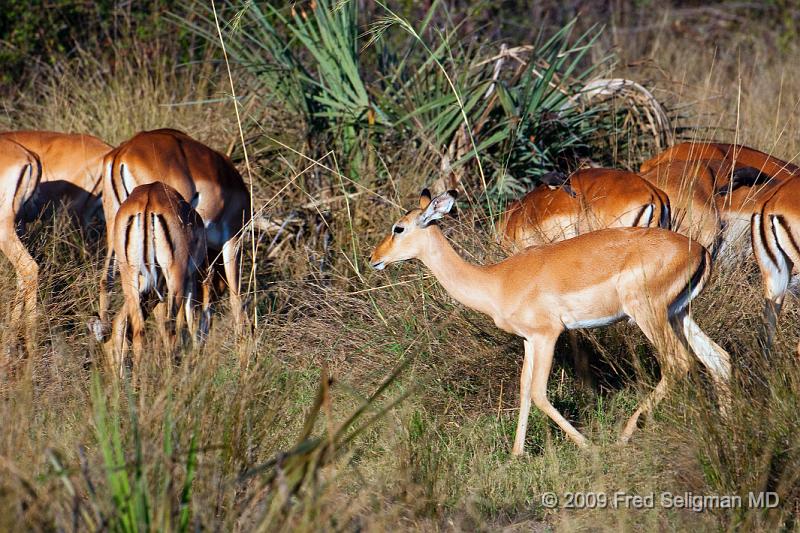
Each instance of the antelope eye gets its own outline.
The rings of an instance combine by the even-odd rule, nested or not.
[[[403,232],[405,228],[401,226],[396,225],[393,227],[393,231],[396,235],[397,234],[403,233]]]

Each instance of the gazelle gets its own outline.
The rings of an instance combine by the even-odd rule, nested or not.
[[[683,236],[661,228],[619,228],[600,230],[553,244],[531,247],[497,264],[482,266],[470,264],[460,257],[434,222],[450,211],[456,199],[452,190],[433,199],[425,189],[419,199],[419,206],[400,218],[373,252],[369,263],[378,271],[395,262],[417,258],[427,266],[451,296],[466,306],[490,316],[499,328],[524,338],[525,354],[520,381],[520,411],[512,453],[523,454],[531,399],[548,416],[579,446],[588,445],[585,437],[551,405],[547,398],[547,387],[556,339],[564,329],[598,327],[629,317],[635,321],[649,339],[660,347],[662,339],[682,348],[674,352],[661,352],[662,379],[627,421],[621,436],[623,442],[630,437],[641,414],[651,409],[664,397],[672,378],[689,370],[690,359],[679,341],[684,338],[713,377],[722,401],[726,398],[730,368],[729,355],[704,334],[688,314],[688,304],[702,289],[711,272],[710,254],[703,247]]]
[[[800,179],[785,180],[785,182],[773,190],[771,195],[763,199],[752,216],[751,233],[753,249],[762,277],[765,301],[764,314],[766,333],[765,343],[767,348],[771,346],[774,340],[777,318],[780,312],[792,275],[797,273],[800,268]],[[797,351],[800,355],[800,343]]]
[[[537,244],[543,244],[566,239],[593,230],[611,227],[669,227],[669,200],[666,194],[633,172],[608,169],[583,169],[575,172],[568,177],[562,174],[559,179],[550,179],[527,194],[521,199],[511,203],[501,218],[497,230],[500,239],[507,245],[513,245],[518,249]],[[548,177],[555,178],[552,173]]]
[[[159,320],[159,330],[165,346],[172,348],[175,335],[182,330],[184,314],[186,322],[194,334],[195,327],[193,312],[198,273],[206,264],[206,233],[202,219],[174,188],[160,182],[154,182],[136,187],[118,209],[115,217],[113,243],[119,266],[125,302],[114,321],[111,345],[112,359],[122,375],[123,370],[127,323],[130,323],[133,351],[134,370],[138,367],[141,356],[145,317],[141,297],[153,293],[157,294],[165,309],[158,309],[157,315],[167,314]],[[209,296],[208,277],[201,271],[203,311],[200,321],[201,333],[205,334],[208,323]],[[166,285],[166,299],[161,295]]]
[[[25,336],[29,344],[33,342],[37,319],[36,303],[38,288],[38,275],[39,267],[19,238],[17,231],[17,221],[28,218],[31,207],[35,200],[34,196],[41,176],[41,166],[37,155],[15,142],[0,136],[0,214],[0,249],[15,269],[17,277],[17,297],[12,308],[10,317],[5,328],[8,336],[15,335],[20,318],[25,317]]]
[[[109,245],[103,274],[100,283],[99,315],[101,324],[105,325],[108,307],[108,289],[114,278],[114,250],[111,236],[115,235],[114,222],[117,210],[136,186],[157,181],[168,184],[196,209],[205,224],[209,256],[212,260],[221,254],[221,265],[230,294],[231,308],[237,328],[241,323],[242,307],[239,292],[239,268],[240,230],[250,217],[250,196],[242,178],[230,159],[179,131],[170,129],[140,132],[105,156],[104,166],[103,205],[109,237]],[[211,267],[220,268],[218,260]]]
[[[102,215],[102,202],[101,198],[103,167],[103,158],[113,147],[96,137],[90,135],[40,131],[13,131],[0,134],[0,138],[13,140],[39,156],[42,167],[42,175],[36,196],[36,204],[28,215],[29,221],[42,214],[44,210],[54,207],[63,202],[72,216],[80,222],[84,227],[88,227],[93,218]]]

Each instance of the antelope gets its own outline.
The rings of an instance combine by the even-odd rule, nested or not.
[[[760,202],[752,216],[751,227],[751,236],[754,254],[762,276],[764,295],[765,349],[769,349],[773,343],[776,329],[776,324],[792,275],[798,273],[800,265],[800,207],[797,202],[800,197],[800,179],[788,180],[773,190],[771,194]],[[798,344],[798,354],[800,354],[800,344]]]
[[[675,231],[681,233],[698,242],[704,247],[715,253],[718,245],[721,222],[715,199],[715,174],[705,161],[692,161],[672,160],[650,167],[642,173],[641,177],[666,193],[669,198],[672,218],[670,227]]]
[[[112,239],[115,234],[115,218],[117,211],[136,186],[157,181],[165,183],[174,189],[195,208],[205,224],[209,256],[214,259],[221,254],[224,277],[230,293],[231,308],[237,328],[241,325],[242,307],[239,292],[239,256],[240,243],[238,234],[250,217],[250,196],[242,178],[229,158],[193,139],[184,133],[173,129],[160,129],[139,133],[106,155],[104,161],[103,207],[108,229],[108,251],[99,291],[99,319],[101,326],[107,324],[108,290],[114,279],[114,248]],[[219,269],[218,261],[214,260],[212,267]]]
[[[113,148],[103,141],[91,135],[63,133],[44,131],[13,131],[0,134],[0,138],[11,139],[38,155],[42,166],[42,177],[37,190],[36,203],[27,215],[29,221],[43,214],[48,214],[56,204],[63,202],[71,215],[84,227],[89,227],[93,219],[102,215],[102,202],[101,198],[103,167],[103,158]]]
[[[576,171],[568,177],[560,173],[548,173],[540,180],[541,185],[510,205],[502,216],[497,227],[498,240],[510,251],[519,250],[532,245],[549,243],[570,238],[589,231],[610,227],[670,227],[669,199],[665,193],[634,173],[618,170],[593,168]],[[568,332],[573,364],[579,383],[591,388],[592,380],[588,356],[579,346],[577,333],[572,330]]]
[[[618,170],[593,168],[576,171],[568,177],[558,173],[546,174],[541,185],[510,205],[501,218],[497,228],[499,239],[507,245],[521,249],[531,245],[548,243],[573,237],[592,230],[613,227],[669,227],[669,200],[666,194],[634,173]]]
[[[663,398],[674,376],[689,372],[690,358],[681,341],[685,340],[713,377],[721,402],[727,398],[727,384],[731,371],[728,353],[707,337],[689,315],[688,306],[703,288],[711,273],[711,259],[707,250],[684,236],[659,228],[611,228],[588,233],[556,243],[531,247],[496,264],[485,266],[470,264],[460,257],[434,222],[450,211],[457,199],[453,190],[431,199],[429,191],[423,189],[418,206],[400,218],[371,254],[370,265],[379,271],[392,263],[416,258],[423,262],[452,297],[467,307],[490,316],[501,330],[523,337],[525,352],[520,381],[520,409],[512,453],[519,456],[523,451],[531,400],[579,446],[587,447],[587,439],[551,405],[547,397],[547,387],[556,339],[563,330],[603,326],[628,317],[636,322],[650,341],[658,346],[661,340],[669,341],[680,350],[661,353],[662,379],[629,418],[621,434],[622,442],[629,439],[641,414],[650,410]]]
[[[0,249],[15,269],[17,277],[17,294],[6,329],[7,332],[15,331],[20,320],[25,317],[25,336],[29,344],[33,343],[37,320],[36,301],[38,289],[38,275],[39,267],[19,238],[17,231],[17,220],[23,221],[29,217],[42,171],[38,156],[14,141],[0,137],[0,212],[2,216],[0,223]]]
[[[707,246],[716,241],[715,255],[729,259],[737,255],[731,252],[739,238],[748,234],[751,217],[761,199],[770,194],[773,188],[787,180],[800,174],[800,167],[745,146],[721,143],[685,142],[674,146],[642,164],[641,171],[644,177],[663,187],[684,214],[693,211],[692,222],[682,228],[691,235],[698,236],[701,243]],[[716,232],[720,234],[720,239],[712,238],[712,219],[716,219]]]
[[[133,368],[137,369],[141,357],[145,317],[141,297],[154,293],[164,302],[157,305],[156,314],[162,318],[158,323],[162,340],[168,349],[172,348],[176,334],[182,330],[184,314],[186,323],[193,332],[196,328],[193,313],[197,275],[206,262],[206,231],[201,217],[182,197],[175,189],[162,182],[154,182],[136,187],[117,210],[113,227],[113,245],[119,265],[125,303],[114,320],[110,351],[113,363],[119,370],[121,378],[124,368],[124,357],[127,322],[130,323],[133,351]],[[205,335],[208,322],[208,276],[202,284],[203,315],[200,320],[201,335]],[[161,295],[166,285],[166,299]]]

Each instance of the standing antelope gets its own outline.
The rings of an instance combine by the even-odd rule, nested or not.
[[[501,240],[520,249],[537,244],[544,244],[569,238],[593,230],[611,227],[669,227],[669,200],[666,194],[634,173],[609,169],[585,169],[574,172],[569,177],[552,173],[545,176],[544,183],[510,205],[499,221],[497,231]]]
[[[175,334],[182,330],[184,313],[187,325],[195,333],[193,313],[198,270],[206,263],[206,234],[202,219],[175,189],[160,181],[136,187],[118,209],[115,218],[113,234],[113,245],[119,265],[125,304],[114,320],[112,338],[112,357],[121,374],[123,370],[126,332],[126,322],[130,322],[133,350],[134,371],[138,368],[141,355],[145,316],[140,297],[155,292],[162,301],[163,284],[167,286],[165,309],[158,309],[157,316],[166,313],[166,318],[158,321],[161,338],[169,350],[173,346]],[[202,284],[203,313],[199,323],[203,336],[208,324],[208,296],[207,275]]]
[[[41,166],[37,155],[15,142],[0,136],[0,214],[0,249],[15,269],[17,277],[17,297],[12,309],[10,318],[5,328],[9,338],[14,333],[21,318],[25,317],[25,336],[30,346],[33,342],[37,319],[36,306],[39,267],[21,241],[17,233],[17,221],[27,219],[41,175]]]
[[[753,249],[762,277],[765,301],[764,314],[766,332],[765,347],[769,348],[774,340],[777,318],[780,312],[792,275],[800,272],[800,201],[800,180],[794,179],[785,182],[773,190],[771,195],[763,199],[752,216],[751,233]],[[800,354],[800,344],[798,344],[798,354]]]
[[[239,232],[250,217],[250,196],[242,178],[229,158],[193,139],[184,133],[169,128],[139,133],[106,155],[104,163],[103,207],[108,229],[109,243],[104,271],[100,283],[99,313],[101,325],[107,324],[108,290],[114,279],[114,253],[112,237],[115,233],[114,222],[117,210],[137,185],[160,181],[172,187],[197,210],[205,224],[209,255],[213,259],[221,255],[221,268],[230,293],[231,308],[237,328],[241,325],[242,308],[239,292]],[[220,269],[219,261],[214,260],[212,267]]]
[[[720,227],[720,219],[715,200],[715,174],[704,161],[689,161],[673,160],[650,167],[640,176],[668,195],[671,209],[671,229],[685,235],[698,242],[715,253],[718,242]]]
[[[42,166],[42,175],[36,196],[36,204],[28,215],[29,221],[62,202],[67,206],[68,212],[85,227],[89,226],[93,218],[102,215],[102,207],[101,194],[104,156],[112,149],[110,145],[91,135],[62,133],[43,131],[13,131],[0,134],[0,138],[13,140],[38,155]]]
[[[643,176],[664,189],[678,207],[676,211],[687,220],[677,228],[696,238],[707,247],[716,242],[715,254],[726,259],[734,259],[747,249],[738,245],[742,237],[749,236],[750,220],[760,201],[771,193],[774,188],[788,179],[800,175],[800,167],[745,146],[721,143],[685,142],[674,146],[642,164],[641,169]],[[712,238],[712,222],[715,218],[720,239]]]
[[[547,382],[551,370],[555,341],[564,329],[599,327],[630,316],[651,341],[661,346],[663,340],[680,348],[675,352],[660,352],[662,375],[660,382],[630,417],[621,435],[623,442],[630,437],[641,414],[653,408],[664,396],[673,377],[687,372],[691,361],[680,340],[685,340],[713,376],[722,402],[726,397],[730,368],[729,355],[704,334],[688,314],[688,303],[701,291],[710,274],[710,255],[703,247],[681,235],[659,228],[618,228],[601,230],[549,245],[533,246],[495,265],[481,266],[468,263],[455,251],[434,222],[450,211],[455,201],[455,192],[447,192],[432,200],[428,190],[423,190],[418,207],[400,218],[373,252],[370,261],[372,267],[379,270],[391,263],[416,258],[426,265],[451,296],[466,306],[490,316],[499,328],[524,338],[525,354],[520,383],[520,411],[512,453],[523,454],[531,398],[579,447],[587,444],[586,438],[552,406],[547,398]]]
[[[541,185],[510,205],[501,217],[497,230],[499,241],[510,251],[523,249],[532,245],[545,244],[573,237],[593,230],[614,227],[670,227],[670,214],[669,199],[665,193],[635,173],[609,169],[583,169],[575,172],[568,177],[564,174],[550,173],[543,177]],[[577,333],[572,330],[568,333],[574,367],[579,383],[591,387],[592,379],[588,354],[580,349]]]

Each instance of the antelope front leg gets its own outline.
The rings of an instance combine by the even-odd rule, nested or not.
[[[561,414],[549,401],[547,397],[547,386],[553,360],[555,343],[561,331],[554,331],[540,334],[531,338],[526,344],[526,349],[530,344],[534,362],[532,382],[532,395],[534,404],[558,425],[577,446],[584,448],[588,446],[588,440],[568,421]]]
[[[533,372],[533,349],[529,340],[524,341],[525,354],[520,379],[520,407],[514,443],[512,450],[512,454],[518,456],[524,454],[524,446],[531,402],[531,387]]]

